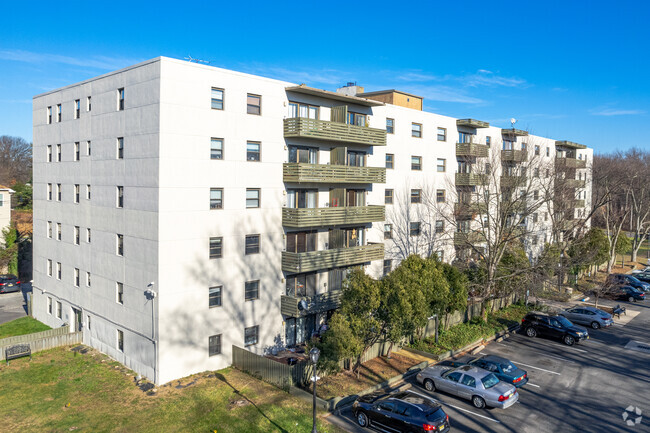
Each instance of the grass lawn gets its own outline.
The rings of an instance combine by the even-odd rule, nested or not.
[[[0,325],[0,339],[15,336],[39,332],[51,329],[50,327],[30,317],[26,316]]]
[[[155,395],[148,395],[135,386],[132,372],[99,352],[92,350],[85,354],[77,354],[64,347],[34,354],[32,362],[25,358],[11,361],[9,365],[0,364],[0,417],[3,431],[30,431],[65,432],[72,431],[103,432],[191,432],[229,433],[250,432],[311,432],[311,404],[298,399],[272,386],[234,369],[202,373],[159,387]],[[318,432],[340,433],[340,430],[321,419]]]

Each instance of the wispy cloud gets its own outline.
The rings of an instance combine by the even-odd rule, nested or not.
[[[242,64],[241,69],[245,73],[255,74],[275,79],[296,83],[304,83],[308,85],[315,85],[317,84],[331,86],[341,86],[355,76],[353,73],[332,69],[291,69],[277,66],[273,66]]]
[[[121,57],[99,56],[98,55],[79,58],[49,53],[41,53],[22,50],[0,50],[0,60],[20,62],[35,64],[46,64],[51,63],[62,64],[70,66],[81,67],[103,70],[114,70],[137,63],[142,60]]]
[[[516,77],[506,77],[498,75],[491,71],[480,69],[474,74],[469,75],[464,78],[466,81],[466,85],[473,87],[478,87],[482,86],[487,87],[527,87],[528,83],[524,79]]]
[[[604,116],[612,116],[633,115],[639,115],[647,113],[645,110],[635,109],[615,109],[604,109],[596,111],[591,111],[591,115]]]
[[[398,81],[415,82],[421,82],[436,81],[440,81],[441,78],[433,75],[418,73],[420,72],[407,72],[395,77]]]
[[[479,98],[468,95],[463,89],[440,85],[417,85],[415,86],[405,86],[404,91],[418,95],[430,100],[436,101],[472,104],[480,104],[486,102]]]

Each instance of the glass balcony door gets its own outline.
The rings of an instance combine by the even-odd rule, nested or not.
[[[303,163],[318,164],[318,149],[316,148],[301,147],[295,146],[289,146],[289,163]]]
[[[287,208],[296,208],[300,209],[309,208],[317,208],[317,200],[318,194],[317,190],[287,190]]]

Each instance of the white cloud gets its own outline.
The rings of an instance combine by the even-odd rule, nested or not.
[[[474,74],[469,75],[461,79],[465,80],[465,85],[472,87],[477,87],[481,86],[490,87],[527,87],[528,83],[523,79],[515,77],[504,77],[487,70],[480,69]]]
[[[590,114],[600,116],[610,116],[631,115],[639,115],[647,113],[645,110],[633,109],[603,109],[598,111],[592,111]]]
[[[40,53],[22,50],[0,50],[0,60],[14,61],[35,64],[41,64],[54,63],[72,66],[104,70],[113,70],[125,67],[139,62],[141,60],[132,59],[121,57],[97,56],[92,56],[80,58],[48,53]]]
[[[459,89],[448,86],[436,85],[418,85],[414,86],[406,86],[403,90],[433,101],[449,102],[473,104],[480,104],[485,102],[484,100],[468,95],[463,89]]]

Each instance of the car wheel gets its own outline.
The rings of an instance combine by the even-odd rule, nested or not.
[[[363,412],[359,412],[357,415],[357,423],[362,427],[368,427],[369,425],[369,421],[367,415]]]
[[[430,379],[426,379],[424,382],[424,388],[428,391],[435,391],[436,389],[434,382]]]
[[[528,327],[526,330],[526,335],[530,337],[536,337],[537,331],[532,327]]]
[[[602,326],[597,322],[595,321],[591,323],[591,327],[594,329],[598,329]]]
[[[629,297],[628,300],[631,304],[632,303],[635,301],[635,298],[633,297]]]
[[[474,396],[472,399],[472,402],[475,407],[481,409],[485,407],[485,400],[482,398],[478,396]]]
[[[575,339],[573,336],[569,335],[565,335],[564,339],[564,343],[568,346],[571,346],[575,344]]]

